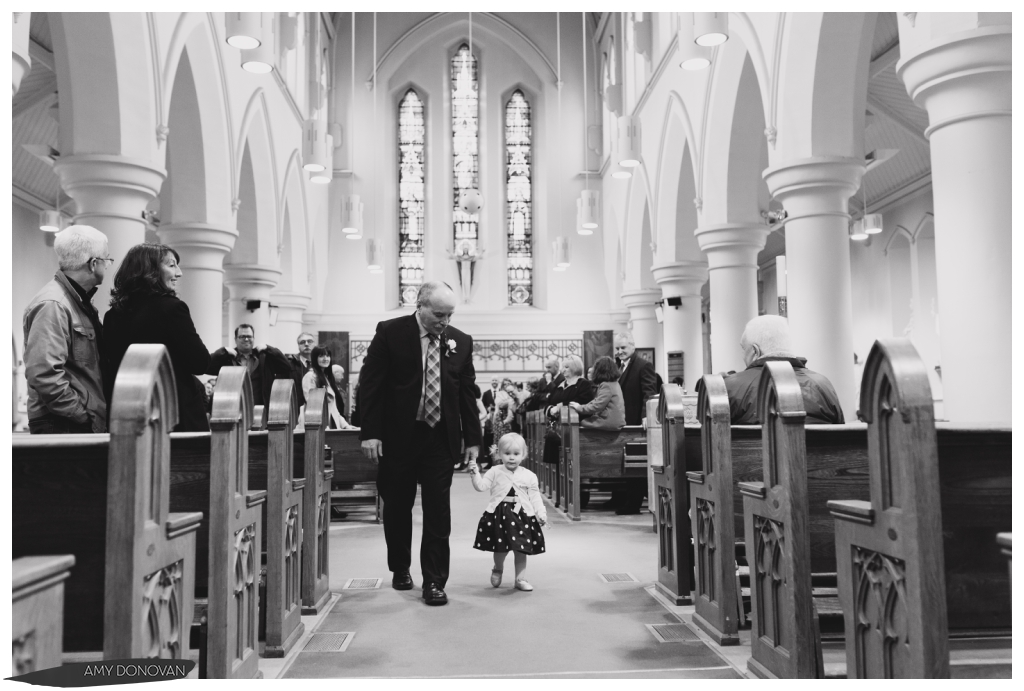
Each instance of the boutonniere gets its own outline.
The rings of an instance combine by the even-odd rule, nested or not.
[[[456,352],[456,340],[448,338],[446,342],[447,347],[446,352],[446,357],[451,354]]]

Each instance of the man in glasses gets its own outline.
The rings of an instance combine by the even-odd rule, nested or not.
[[[113,259],[108,256],[108,237],[92,226],[72,225],[56,235],[54,243],[59,269],[51,280],[32,299],[23,316],[25,347],[25,371],[28,387],[27,409],[30,433],[37,434],[105,432],[107,428],[107,409],[101,373],[101,351],[102,329],[99,316],[91,301]]]
[[[210,367],[206,374],[218,375],[222,366],[243,366],[248,369],[253,393],[254,405],[269,405],[271,388],[275,379],[293,378],[292,369],[287,359],[282,351],[272,346],[258,346],[255,342],[255,334],[253,326],[248,324],[240,324],[234,330],[235,348],[220,348],[212,354]]]
[[[308,332],[303,332],[297,337],[298,353],[293,355],[289,354],[287,358],[293,372],[293,377],[299,405],[301,406],[305,404],[305,400],[302,390],[302,380],[304,376],[312,367],[311,352],[316,343],[314,335]]]

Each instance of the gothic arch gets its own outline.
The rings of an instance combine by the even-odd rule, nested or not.
[[[278,224],[279,220],[277,170],[272,139],[272,133],[262,89],[257,89],[251,97],[242,120],[237,151],[239,155],[235,167],[239,185],[238,199],[240,204],[237,220],[239,235],[234,248],[225,263],[277,266]],[[247,188],[243,175],[251,176],[252,190],[246,194],[242,191]]]
[[[308,208],[300,163],[301,155],[297,148],[290,157],[286,169],[283,189],[278,207],[281,215],[279,222],[280,233],[279,252],[281,264],[282,276],[278,286],[278,290],[307,294],[310,288],[307,277],[307,248],[310,235],[308,221]]]
[[[705,260],[693,233],[698,224],[694,200],[697,195],[695,184],[696,172],[693,162],[694,139],[692,126],[683,102],[676,92],[670,92],[659,145],[657,194],[656,198],[658,223],[655,229],[657,264],[679,261],[702,261]],[[692,220],[692,225],[688,222],[681,225],[680,218]]]
[[[651,201],[650,185],[645,166],[635,167],[633,176],[629,181],[626,206],[624,234],[625,238],[623,291],[629,291],[657,287],[650,272],[650,264],[644,267],[644,256],[651,253],[650,244],[653,238],[652,229],[656,227],[656,221],[651,211],[653,205]],[[647,246],[646,253],[644,249],[645,241]]]

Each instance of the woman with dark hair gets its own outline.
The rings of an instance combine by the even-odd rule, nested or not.
[[[324,345],[318,345],[312,349],[311,358],[311,369],[303,376],[302,383],[303,393],[307,399],[311,390],[315,388],[325,388],[328,401],[328,410],[329,414],[328,429],[348,429],[353,427],[345,419],[342,413],[344,409],[344,398],[341,393],[339,382],[344,376],[344,370],[338,365],[332,364],[332,355],[329,349]]]
[[[619,373],[614,361],[608,355],[598,359],[594,365],[594,384],[598,385],[594,398],[589,403],[583,404],[573,401],[569,402],[570,407],[578,411],[581,419],[580,424],[581,428],[589,428],[619,430],[625,425],[625,406],[621,388],[618,381]]]
[[[177,297],[176,288],[182,273],[178,265],[179,255],[173,248],[157,244],[138,244],[128,251],[114,278],[109,311],[105,314],[103,330],[105,356],[104,383],[109,402],[116,374],[128,346],[138,343],[162,344],[167,347],[175,375],[178,404],[178,423],[173,431],[208,431],[209,427],[205,403],[205,387],[195,375],[205,373],[210,361],[210,354],[196,330],[187,305]]]

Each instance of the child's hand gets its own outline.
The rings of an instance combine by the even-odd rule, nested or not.
[[[538,521],[542,527],[546,526],[547,522],[546,517],[540,516],[539,518],[538,516]]]
[[[479,469],[476,460],[471,460],[468,466],[469,472],[473,474],[479,474]]]

